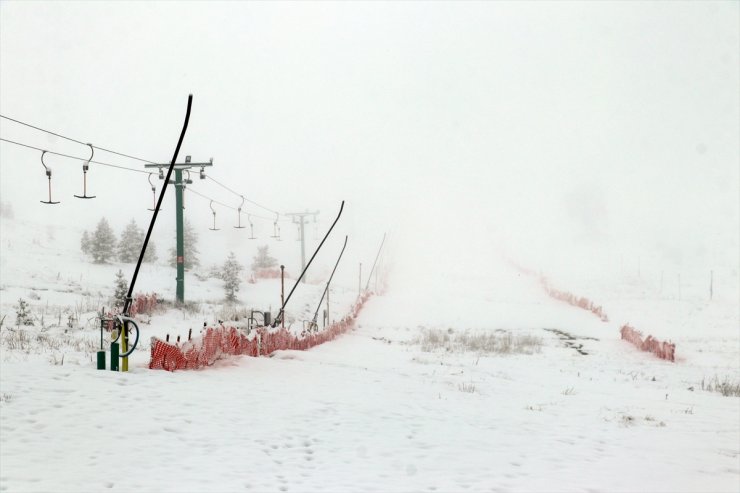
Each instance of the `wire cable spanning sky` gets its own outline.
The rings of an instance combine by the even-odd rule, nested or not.
[[[147,160],[133,156],[108,149],[95,145],[90,144],[53,132],[10,117],[4,115],[0,115],[0,118],[2,118],[33,129],[73,142],[84,145],[91,145],[95,149],[101,150],[110,153],[147,163],[152,163],[152,161]]]
[[[90,146],[97,150],[101,150],[116,155],[143,162],[149,164],[153,164],[153,161],[140,158],[81,141],[16,119],[0,114],[0,118],[5,119],[23,126],[37,130],[66,140],[72,142],[86,146]],[[0,138],[1,141],[59,156],[84,161],[90,163],[134,172],[151,174],[151,172],[133,168],[106,163],[86,158],[77,157],[37,147],[3,138]],[[276,214],[280,213],[247,198],[217,180],[209,175],[205,177],[221,187],[250,203],[270,212]],[[221,204],[219,201],[208,198],[214,202]],[[253,215],[253,217],[264,218],[263,216]],[[223,204],[226,207],[232,208],[230,206]],[[234,206],[233,210],[238,210]]]
[[[213,179],[198,184],[198,191],[225,204],[238,205],[242,195],[266,211],[320,209],[322,221],[345,199],[344,227],[352,249],[368,247],[361,257],[371,257],[385,230],[408,256],[400,262],[437,261],[466,254],[465,244],[502,245],[543,269],[600,269],[619,257],[650,259],[655,268],[722,268],[737,275],[740,211],[740,124],[737,2],[318,2],[314,3],[168,2],[139,3],[7,2],[0,4],[0,112],[86,140],[73,143],[55,135],[33,136],[34,129],[0,120],[2,138],[69,155],[80,155],[80,142],[116,143],[112,148],[133,151],[105,157],[108,163],[130,167],[133,155],[166,162],[178,135],[183,103],[189,92],[195,97],[190,126],[181,152],[196,161],[214,158]],[[142,216],[151,203],[151,189],[139,173],[116,177],[102,169],[88,175],[89,186],[98,196],[94,210],[75,203],[41,209],[46,185],[38,156],[17,146],[1,145],[0,150],[0,196],[18,212],[40,220],[93,225],[102,213],[119,219]],[[80,171],[55,169],[56,191],[70,197],[81,185]],[[206,228],[212,220],[208,205],[187,212],[196,226]]]

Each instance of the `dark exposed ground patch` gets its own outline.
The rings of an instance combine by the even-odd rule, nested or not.
[[[578,341],[585,340],[591,340],[598,341],[598,338],[588,337],[577,337],[565,331],[559,329],[545,328],[544,330],[551,332],[557,335],[560,340],[564,342],[564,346],[576,350],[579,354],[584,355],[589,355],[583,348],[583,344]]]

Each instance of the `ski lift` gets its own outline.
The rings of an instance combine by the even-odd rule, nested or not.
[[[41,200],[40,202],[47,204],[59,204],[59,201],[52,201],[51,194],[51,186],[52,170],[46,166],[43,159],[45,154],[47,151],[43,150],[41,157],[41,162],[45,169],[45,172],[48,179],[48,186],[49,200],[45,201]]]
[[[164,176],[163,169],[161,166],[158,170],[158,177],[160,180],[164,180]]]
[[[240,205],[237,210],[238,210],[238,225],[233,227],[237,229],[242,229],[246,227],[244,226],[242,226],[240,221],[241,215],[242,206],[243,206],[245,200],[243,196],[240,196],[242,200],[242,201]]]
[[[273,224],[274,229],[272,237],[271,235],[271,238],[276,238],[279,242],[280,240],[280,232],[279,234],[280,229],[278,225],[279,215],[277,212]]]
[[[216,212],[212,205],[213,204],[213,200],[211,200],[210,205],[211,211],[212,209],[213,219],[213,228],[208,228],[215,231],[219,230],[219,228],[216,228]]]
[[[199,177],[202,181],[203,180],[206,178],[204,167],[201,167],[200,170]]]
[[[148,176],[148,181],[151,187],[152,192],[153,196],[153,207],[148,209],[150,211],[154,211],[156,208],[156,188],[154,184],[152,183],[151,178],[153,174],[154,173],[149,173]]]
[[[87,145],[91,148],[91,156],[88,160],[84,162],[82,166],[83,172],[83,196],[77,195],[73,195],[77,198],[84,199],[91,199],[96,197],[94,196],[86,196],[86,176],[89,169],[89,164],[92,159],[94,155],[94,149],[92,145],[88,143]]]
[[[257,238],[255,237],[254,236],[253,229],[253,224],[251,218],[251,214],[248,214],[248,219],[250,226],[250,236],[248,239],[252,240]]]
[[[183,190],[182,205],[182,209],[185,209],[185,191],[187,187],[188,184],[192,184],[193,182],[191,178],[190,180],[190,174],[189,170],[184,170],[187,174],[187,179],[186,177],[183,181]]]

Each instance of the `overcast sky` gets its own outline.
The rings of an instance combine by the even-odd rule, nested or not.
[[[256,201],[281,212],[319,208],[324,228],[344,198],[348,206],[338,235],[349,233],[356,258],[371,258],[384,231],[391,232],[402,262],[437,262],[465,256],[467,244],[502,246],[536,265],[556,269],[594,259],[594,266],[618,255],[654,257],[670,264],[737,269],[740,194],[739,15],[737,2],[547,2],[384,3],[12,2],[0,3],[0,113],[80,140],[151,160],[169,161],[180,133],[188,93],[194,94],[193,112],[181,155],[192,155],[194,162],[214,157],[213,177]],[[93,166],[89,176],[94,202],[72,199],[81,187],[80,162],[50,156],[60,206],[40,205],[47,191],[39,152],[0,142],[0,193],[20,217],[92,227],[103,214],[120,227],[133,216],[144,226],[151,197],[146,175]],[[0,120],[2,137],[78,156],[89,155],[85,147]],[[204,230],[212,219],[207,201],[190,196],[187,217]],[[209,181],[196,181],[192,188],[236,207],[240,200]],[[240,248],[238,229],[207,237],[217,251]],[[142,163],[96,151],[95,159],[142,169]],[[157,238],[169,242],[172,218],[166,213]],[[236,222],[234,211],[219,210],[219,220]],[[263,220],[260,233],[272,227]]]

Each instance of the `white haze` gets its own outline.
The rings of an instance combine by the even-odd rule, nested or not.
[[[319,268],[327,269],[345,233],[351,237],[346,263],[370,263],[384,232],[388,232],[395,273],[448,272],[453,264],[470,270],[501,249],[525,264],[556,274],[588,271],[594,278],[613,267],[705,275],[713,269],[737,290],[740,207],[738,8],[737,2],[665,2],[387,3],[5,2],[0,5],[0,112],[92,144],[162,162],[170,161],[181,128],[188,93],[194,94],[193,113],[180,156],[192,155],[195,162],[214,157],[212,176],[256,201],[283,212],[320,209],[320,230],[326,229],[343,199],[347,210]],[[0,143],[0,193],[19,219],[92,228],[103,214],[119,229],[133,217],[144,227],[152,197],[145,176],[94,166],[89,176],[94,201],[76,201],[81,185],[80,163],[50,156],[58,207],[39,204],[47,190],[38,152]],[[212,220],[208,202],[190,194],[186,214],[201,232],[201,248],[209,263],[221,262],[230,249],[244,256],[246,230],[233,230],[236,212],[218,208],[219,232],[206,231]],[[87,148],[1,120],[2,137],[65,153],[87,157]],[[174,243],[173,197],[169,195],[153,238],[162,253]],[[298,252],[293,226],[282,224],[285,242],[277,249],[290,269],[297,270]],[[192,188],[236,207],[240,200],[209,181],[195,182]],[[140,168],[144,164],[97,151],[96,160]],[[272,231],[270,221],[254,222],[262,239]],[[341,274],[347,283],[356,267]]]

